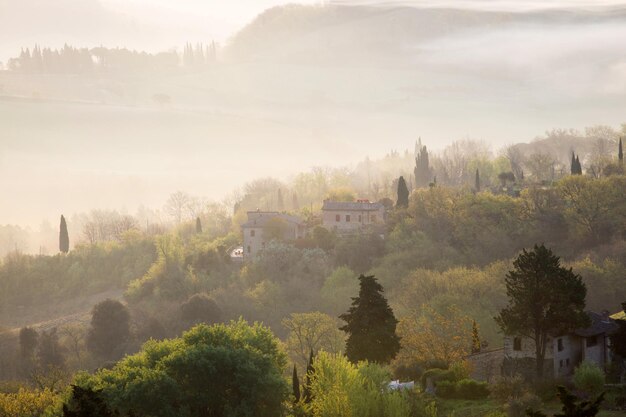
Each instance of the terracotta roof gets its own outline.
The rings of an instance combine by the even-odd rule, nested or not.
[[[610,334],[618,330],[618,324],[607,315],[609,314],[604,315],[593,312],[586,312],[590,318],[592,323],[590,327],[575,330],[574,333],[579,336],[584,337],[588,337],[603,334]]]
[[[325,200],[323,204],[322,210],[335,211],[377,211],[384,207],[382,203],[362,202],[342,202]]]

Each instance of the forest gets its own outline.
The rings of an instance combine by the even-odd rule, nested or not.
[[[620,312],[626,299],[626,178],[623,174],[622,132],[596,126],[584,132],[553,131],[534,143],[509,146],[496,155],[479,142],[459,141],[439,153],[430,152],[420,139],[412,151],[390,153],[380,160],[365,160],[354,168],[315,168],[285,181],[265,177],[247,184],[220,204],[179,192],[173,193],[162,208],[132,215],[100,210],[62,218],[60,253],[48,255],[9,251],[0,264],[1,380],[0,415],[101,416],[279,416],[522,416],[526,408],[556,410],[558,381],[546,380],[534,387],[516,378],[492,378],[487,382],[475,381],[467,357],[478,351],[503,347],[502,324],[497,319],[510,300],[506,279],[517,266],[520,254],[539,245],[549,248],[585,289],[581,306],[592,311]],[[230,255],[241,242],[241,226],[248,212],[259,208],[295,214],[303,218],[309,233],[299,240],[272,239],[253,260],[242,263]],[[323,200],[354,201],[359,197],[381,202],[387,208],[386,233],[338,234],[321,226],[320,208]],[[379,300],[371,313],[390,326],[388,351],[364,352],[356,337],[360,310],[358,300],[368,290]],[[598,376],[595,369],[582,370],[575,389],[591,398],[601,392],[596,385],[584,385]],[[623,390],[606,394],[601,415],[610,416],[626,398]],[[410,391],[381,389],[391,380],[413,381],[420,388]],[[557,137],[569,137],[570,149],[549,148],[546,144],[558,143]],[[428,378],[438,381],[437,397],[425,393]],[[97,300],[88,313],[78,300]],[[573,401],[566,392],[559,393],[562,402]],[[193,387],[209,387],[208,392]]]

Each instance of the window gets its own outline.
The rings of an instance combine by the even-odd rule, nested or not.
[[[586,339],[586,346],[588,347],[592,347],[597,345],[597,336],[591,336]]]
[[[563,351],[564,347],[563,346],[563,341],[560,337],[557,341],[557,350],[560,351],[558,352]]]
[[[570,360],[568,357],[566,360],[566,366],[569,367],[570,365]]]
[[[522,339],[519,337],[515,337],[513,343],[513,350],[516,351],[521,351],[522,349]]]
[[[336,220],[336,222],[340,222],[340,218],[341,218],[339,214],[337,214],[335,218]]]
[[[563,360],[560,360],[559,363],[559,368],[563,368]]]
[[[253,228],[250,232],[250,236],[253,237],[255,236],[255,231]]]
[[[251,247],[249,246],[247,246],[247,252],[250,253],[251,253]]]
[[[346,222],[350,222],[351,217],[350,215],[346,215],[345,218],[346,218]]]
[[[371,220],[372,222],[376,222],[377,218],[375,214],[372,214],[371,216]]]

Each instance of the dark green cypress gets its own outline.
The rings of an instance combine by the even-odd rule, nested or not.
[[[572,155],[570,167],[570,171],[571,175],[575,175],[577,174],[576,161],[575,153],[573,152],[572,151]]]
[[[292,378],[292,386],[294,398],[296,403],[300,401],[301,396],[300,391],[300,385],[298,377],[296,365],[294,363]]]
[[[578,175],[582,175],[582,167],[579,158],[578,154],[576,157],[576,163],[577,173]]]
[[[304,398],[304,402],[308,404],[312,401],[311,385],[311,378],[315,371],[313,363],[314,363],[314,354],[311,348],[309,359],[307,365],[303,396]]]
[[[618,159],[620,164],[624,163],[623,162],[623,149],[622,144],[622,140],[621,136],[619,140],[618,153]]]
[[[69,238],[66,221],[63,215],[61,215],[60,225],[59,238],[59,248],[60,252],[64,253],[68,253],[69,251]]]
[[[203,232],[202,225],[200,217],[197,217],[196,222],[196,232],[197,234],[201,234]]]
[[[396,207],[401,208],[407,208],[409,204],[409,193],[405,179],[401,175],[398,182],[397,196],[397,200]]]

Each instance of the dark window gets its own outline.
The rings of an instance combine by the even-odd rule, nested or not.
[[[351,216],[350,215],[346,215],[346,222],[350,222]]]
[[[519,337],[515,337],[513,343],[513,350],[516,351],[521,351],[522,349],[522,339]]]
[[[564,349],[563,345],[563,341],[562,339],[558,339],[557,342],[557,348],[559,352],[563,350]]]
[[[563,366],[563,360],[560,360],[559,363],[559,368],[562,368]]]
[[[339,214],[337,215],[336,216],[336,222],[340,222],[340,218],[341,218]]]
[[[250,236],[253,237],[255,236],[255,231],[253,228],[250,232]]]
[[[586,339],[586,346],[588,347],[592,347],[597,345],[597,336],[591,336]]]
[[[568,357],[566,360],[566,365],[568,368],[570,364],[570,360]]]

